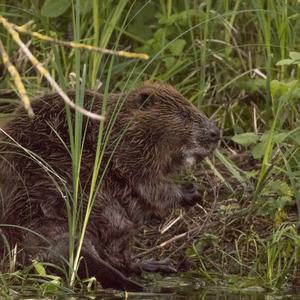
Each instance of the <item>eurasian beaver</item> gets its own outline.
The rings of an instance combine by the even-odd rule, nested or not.
[[[26,260],[35,259],[59,264],[63,260],[67,261],[69,253],[69,240],[68,213],[72,210],[74,175],[75,171],[80,175],[78,198],[78,205],[83,213],[76,216],[76,223],[82,224],[83,216],[86,211],[91,185],[97,147],[101,149],[99,173],[98,178],[100,185],[95,195],[88,225],[81,253],[85,263],[81,263],[79,270],[80,275],[87,269],[90,275],[95,276],[104,287],[112,287],[121,289],[138,290],[142,288],[139,284],[128,279],[123,274],[131,274],[140,270],[153,271],[171,271],[175,269],[165,261],[132,261],[130,257],[130,246],[137,227],[155,216],[162,218],[176,205],[192,205],[198,201],[199,195],[195,186],[182,187],[172,182],[170,175],[202,159],[214,151],[219,139],[219,129],[212,123],[172,86],[164,84],[146,84],[140,88],[127,93],[108,95],[108,112],[104,123],[102,143],[97,146],[99,131],[99,122],[83,117],[81,165],[80,169],[76,169],[70,155],[70,148],[75,146],[70,137],[64,103],[58,94],[49,94],[34,100],[32,106],[36,117],[29,119],[24,109],[19,107],[12,117],[1,127],[0,160],[0,228],[3,237],[12,247],[17,244]],[[86,91],[84,95],[84,106],[96,113],[101,113],[104,95],[98,93]],[[71,99],[75,99],[75,92],[68,92]]]

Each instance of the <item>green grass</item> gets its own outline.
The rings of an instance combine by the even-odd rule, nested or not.
[[[85,89],[94,89],[102,83],[101,90],[106,101],[110,92],[123,91],[139,85],[145,80],[166,81],[174,85],[197,106],[208,115],[213,117],[222,132],[222,145],[213,162],[209,160],[206,165],[224,187],[227,193],[219,194],[218,202],[224,202],[233,197],[245,209],[235,213],[233,219],[257,217],[266,219],[275,226],[266,237],[255,231],[243,243],[235,242],[235,250],[229,254],[224,254],[223,260],[237,265],[236,269],[242,269],[242,276],[255,277],[263,287],[285,287],[291,280],[299,263],[299,256],[290,254],[299,251],[299,237],[294,226],[298,226],[300,221],[300,203],[299,194],[300,178],[299,147],[300,143],[299,86],[299,53],[300,5],[297,0],[253,1],[181,1],[177,0],[139,2],[135,1],[74,1],[62,15],[50,18],[42,12],[43,1],[12,1],[0,0],[0,14],[19,25],[34,20],[35,30],[65,40],[73,40],[112,49],[129,49],[133,51],[148,53],[151,57],[147,62],[68,49],[33,40],[34,53],[57,80],[63,88],[67,89],[70,72],[76,72],[76,103],[83,106]],[[76,282],[76,271],[79,262],[81,245],[96,192],[100,185],[99,172],[103,152],[109,137],[101,122],[87,212],[83,215],[79,208],[81,201],[80,166],[85,130],[80,113],[76,113],[74,123],[67,112],[71,145],[70,149],[73,165],[73,190],[67,204],[69,215],[70,249],[68,287],[73,288]],[[0,25],[0,37],[18,68],[30,94],[49,88],[22,55],[5,30]],[[200,275],[212,282],[231,270],[221,263],[213,267],[205,253],[197,252]],[[251,170],[243,168],[236,158],[246,153],[258,163]],[[2,284],[5,288],[3,293],[7,293],[15,278],[22,283],[22,275],[0,275]],[[0,88],[13,88],[13,83],[8,75],[0,83]],[[243,250],[249,243],[256,246],[251,255]],[[245,253],[252,257],[252,261],[243,262]],[[288,218],[291,211],[296,212],[296,219]],[[247,193],[242,193],[235,185],[243,186]],[[80,240],[78,249],[75,240],[79,233]],[[244,235],[250,235],[244,228],[239,228]],[[21,35],[23,41],[29,41],[29,37]],[[222,242],[216,246],[222,252]],[[103,113],[109,103],[104,102]]]

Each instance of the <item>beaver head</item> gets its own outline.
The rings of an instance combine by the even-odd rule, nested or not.
[[[165,175],[188,165],[192,165],[212,153],[215,149],[219,140],[219,130],[212,122],[172,86],[164,84],[147,84],[129,94],[125,105],[126,107],[120,119],[124,129],[125,124],[129,124],[123,139],[115,157],[115,162],[127,172],[133,171],[133,176],[156,176]]]

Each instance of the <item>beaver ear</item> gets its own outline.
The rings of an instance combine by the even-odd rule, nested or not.
[[[146,109],[154,103],[154,95],[150,93],[144,92],[142,92],[137,95],[137,105],[139,109],[144,110]]]

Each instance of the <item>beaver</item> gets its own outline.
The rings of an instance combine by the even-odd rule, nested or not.
[[[74,167],[70,150],[74,145],[67,122],[65,106],[60,96],[55,93],[47,94],[32,101],[35,117],[30,119],[22,107],[18,108],[10,119],[1,127],[0,160],[0,228],[3,237],[12,248],[17,244],[24,263],[33,259],[61,265],[62,261],[68,261],[69,249],[69,229],[68,214],[72,208],[74,196],[74,172],[78,172],[80,179],[78,183],[78,205],[83,213],[76,216],[76,223],[82,224],[83,216],[88,208],[88,201],[93,179],[92,173],[95,165],[99,166],[98,183],[93,199],[93,204],[81,252],[83,260],[78,269],[79,276],[95,276],[103,287],[131,290],[143,290],[142,285],[126,277],[144,271],[157,271],[170,272],[175,271],[168,261],[132,261],[131,256],[131,244],[138,227],[155,217],[163,218],[176,206],[192,206],[199,200],[199,193],[194,185],[182,186],[176,184],[170,179],[171,175],[203,159],[214,151],[219,139],[219,131],[213,123],[172,86],[158,83],[148,83],[128,93],[112,94],[108,95],[106,119],[102,128],[98,121],[89,119],[83,116],[81,147],[81,159],[80,168]],[[104,103],[104,95],[86,90],[84,96],[84,107],[96,113],[101,113]],[[75,91],[68,91],[69,98],[75,100]],[[103,131],[101,143],[98,144],[99,130]],[[76,115],[69,111],[72,124]],[[95,157],[96,153],[100,153],[100,157]]]

